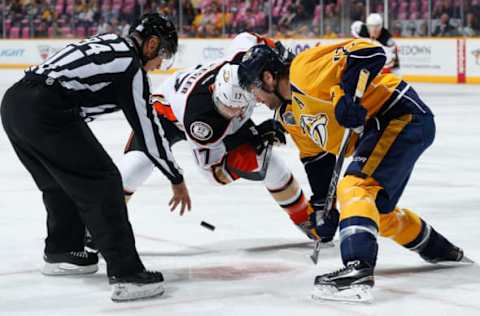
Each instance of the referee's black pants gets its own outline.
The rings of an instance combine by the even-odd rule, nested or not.
[[[4,96],[1,108],[1,115],[4,128],[20,160],[31,174],[36,184],[43,194],[43,199],[47,213],[47,228],[48,236],[45,241],[45,253],[58,253],[84,250],[85,225],[86,226],[107,263],[108,276],[122,276],[141,271],[144,267],[136,251],[135,242],[124,199],[121,176],[113,162],[86,124],[81,118],[77,109],[68,104],[68,99],[61,95],[59,86],[49,86],[42,82],[28,80],[24,78],[9,89]]]

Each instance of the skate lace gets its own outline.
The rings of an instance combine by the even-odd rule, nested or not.
[[[348,264],[342,268],[339,269],[333,272],[327,274],[326,276],[330,278],[339,276],[340,275],[352,269],[356,264],[356,262],[354,263]]]
[[[73,252],[74,251],[70,252],[70,255],[77,257],[83,258],[87,258],[88,256],[88,255],[85,251]]]
[[[333,272],[327,274],[326,276],[330,278],[333,277],[335,277],[350,269],[350,267],[346,266],[348,267],[344,267]]]
[[[144,272],[149,275],[155,276],[159,276],[163,274],[162,273],[158,271],[154,271],[145,269]]]

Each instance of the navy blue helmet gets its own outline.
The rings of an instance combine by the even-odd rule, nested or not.
[[[280,42],[276,42],[274,48],[264,44],[256,45],[249,49],[245,54],[239,66],[238,74],[241,87],[247,90],[253,84],[259,87],[262,85],[261,77],[264,71],[269,71],[275,76],[282,74],[287,73],[291,63],[295,55],[289,50],[284,47]]]

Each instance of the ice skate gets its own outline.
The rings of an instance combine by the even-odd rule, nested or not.
[[[371,292],[374,282],[373,268],[362,266],[359,260],[358,261],[350,262],[343,268],[331,273],[317,276],[314,283],[314,289],[312,293],[312,298],[316,300],[327,300],[349,302],[358,302],[367,303],[372,301],[373,299]]]
[[[431,231],[427,240],[425,244],[420,246],[417,251],[422,258],[426,261],[433,264],[442,263],[452,263],[456,262],[468,264],[472,264],[475,262],[469,258],[465,256],[463,250],[453,244],[435,230],[436,229],[431,228]]]
[[[98,271],[98,254],[84,251],[79,251],[75,252],[71,252],[52,254],[44,254],[44,258],[45,264],[42,270],[42,274],[50,276],[59,276],[89,274],[94,273]]]
[[[117,302],[130,301],[154,297],[162,295],[164,292],[164,279],[161,272],[143,271],[135,274],[123,277],[110,277],[109,281],[112,286],[112,293],[111,297],[112,301]]]

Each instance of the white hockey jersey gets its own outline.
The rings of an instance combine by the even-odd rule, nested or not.
[[[248,107],[243,115],[229,120],[220,115],[215,108],[212,96],[212,88],[215,81],[215,77],[222,66],[226,63],[239,64],[244,54],[251,46],[262,43],[263,39],[251,33],[241,33],[235,37],[227,50],[227,56],[220,60],[204,65],[200,65],[176,72],[161,84],[153,93],[162,96],[164,102],[170,106],[179,124],[184,130],[188,140],[192,145],[198,163],[201,168],[207,169],[216,164],[220,163],[227,152],[223,141],[226,136],[234,134],[252,115],[254,108],[254,104]]]

